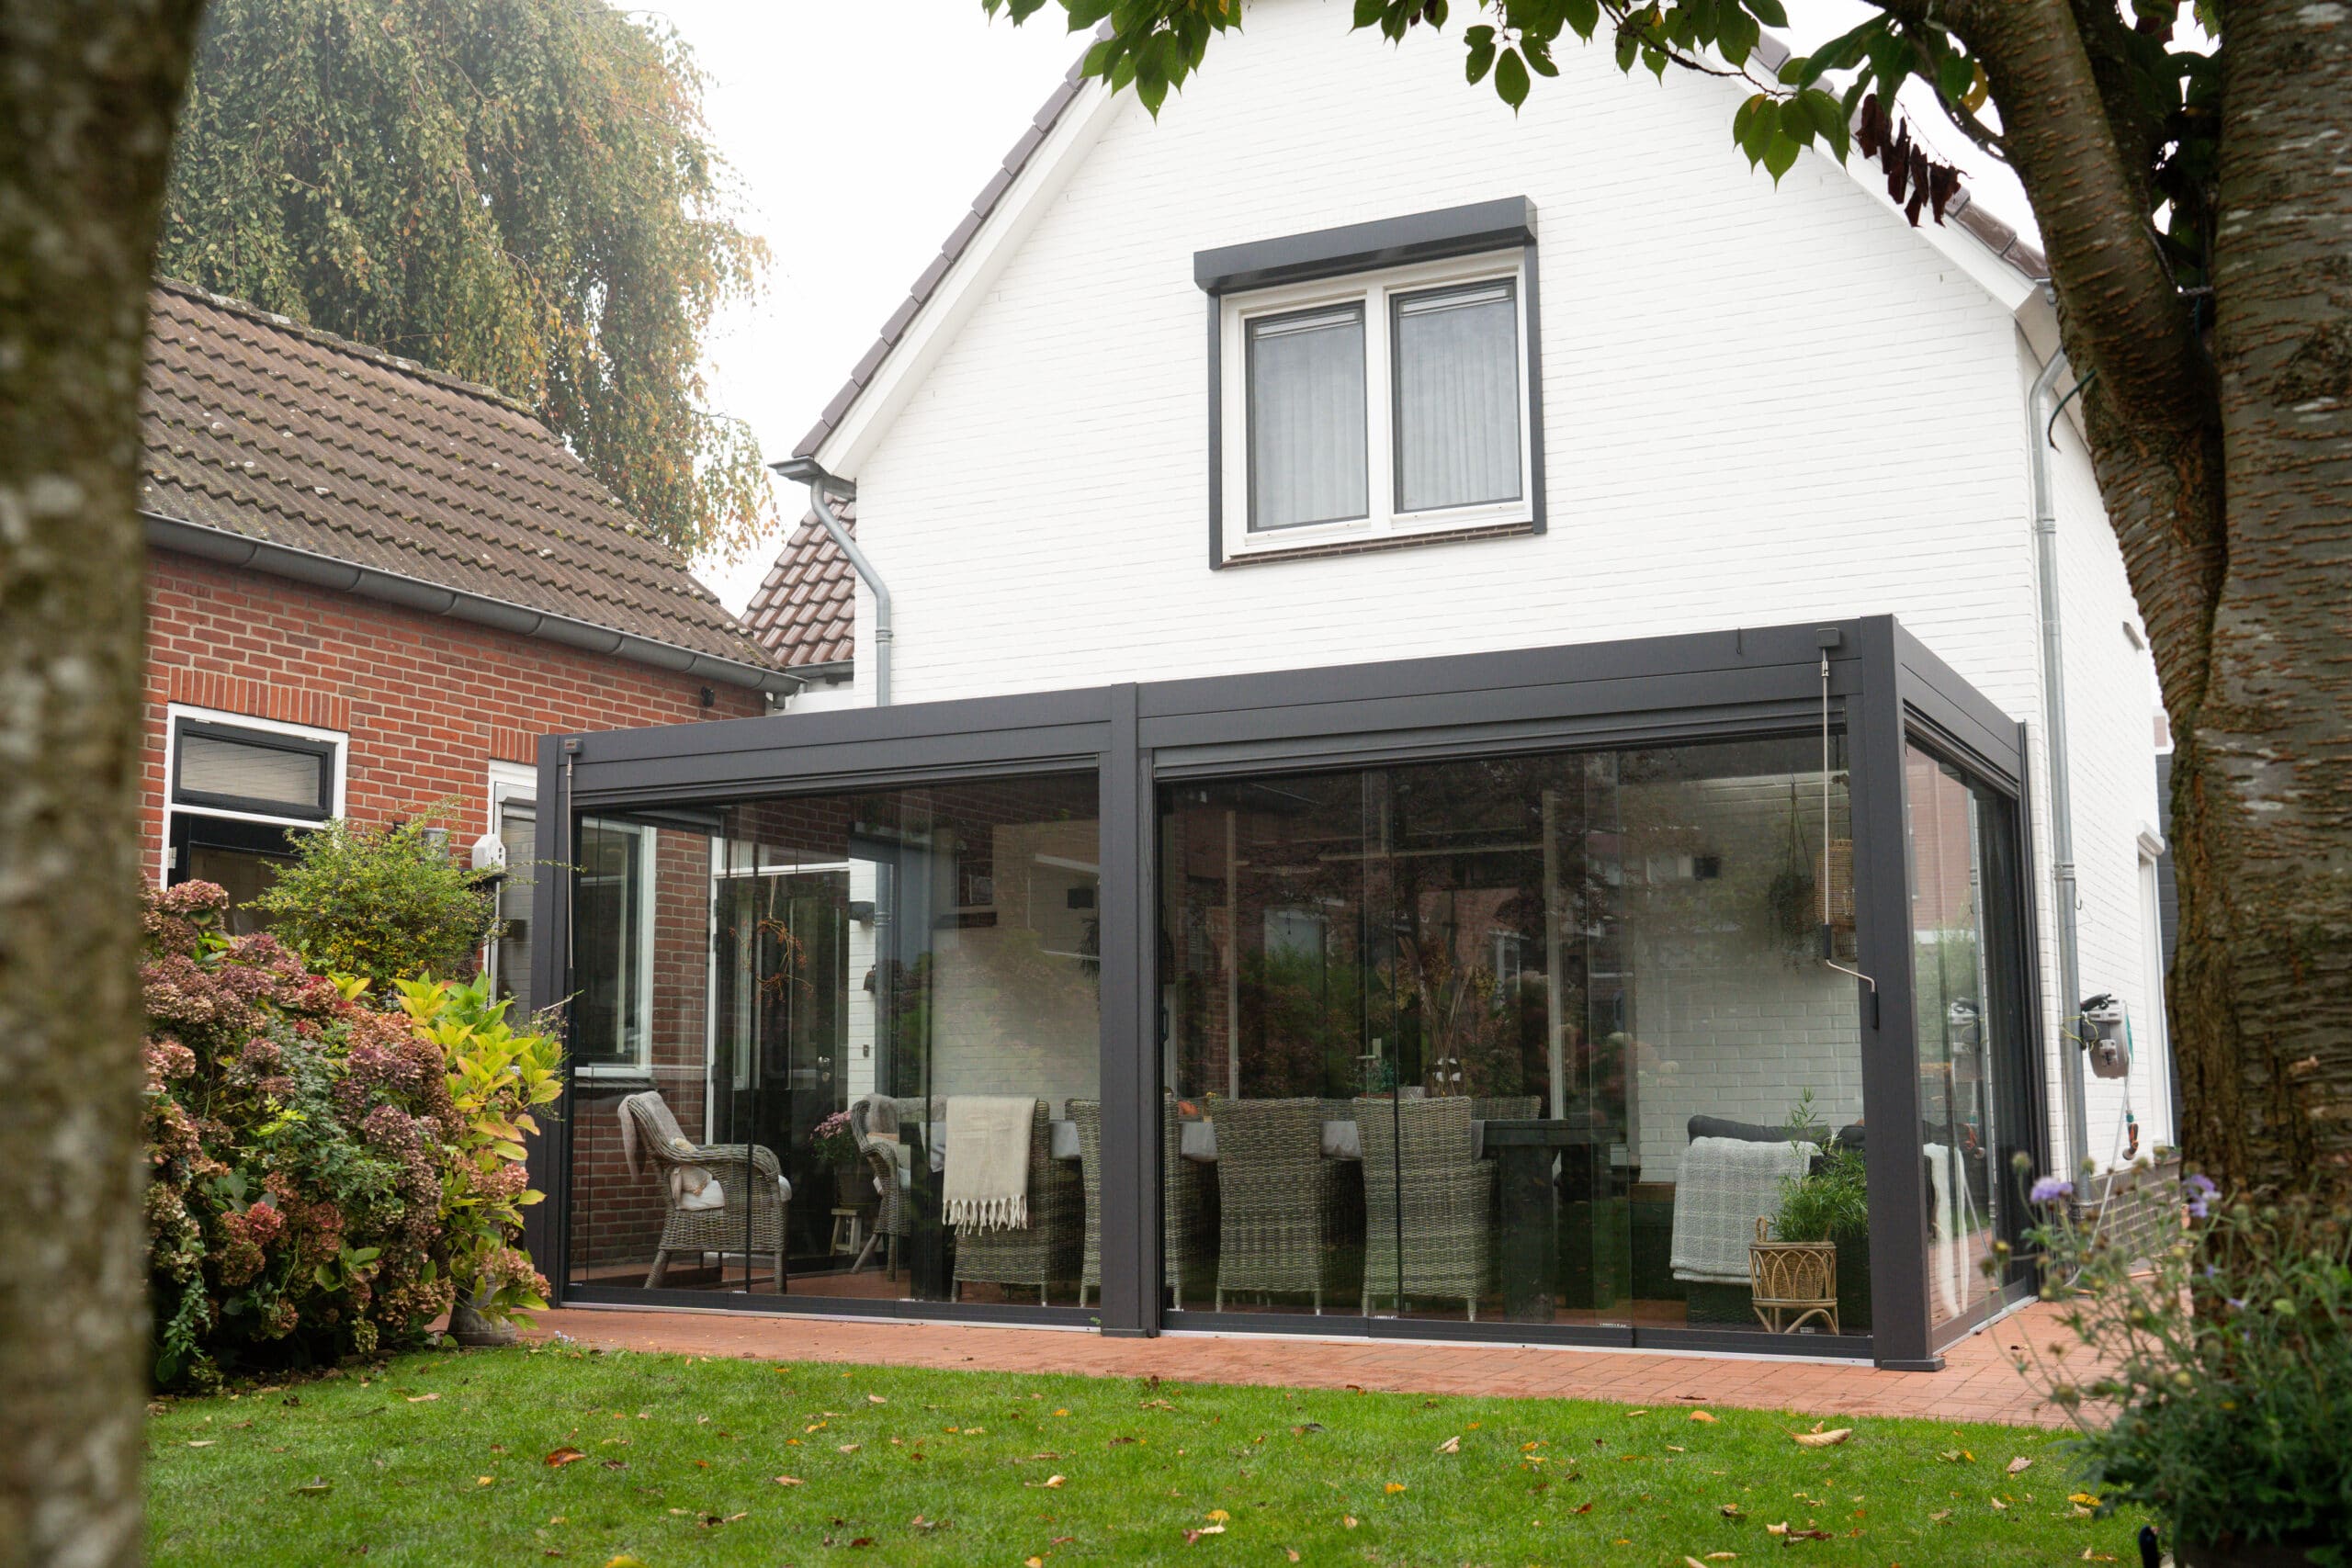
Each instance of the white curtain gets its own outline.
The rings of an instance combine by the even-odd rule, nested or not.
[[[1521,490],[1521,447],[1516,310],[1512,284],[1500,283],[1401,298],[1396,304],[1395,344],[1398,511],[1414,512],[1517,499]]]
[[[1361,307],[1252,321],[1249,334],[1250,527],[1267,529],[1365,516],[1368,503],[1363,316]]]

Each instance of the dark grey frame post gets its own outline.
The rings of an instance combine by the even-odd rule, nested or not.
[[[1160,1293],[1159,1087],[1156,987],[1157,912],[1153,897],[1157,822],[1149,760],[1136,744],[1136,687],[1128,684],[1110,691],[1110,742],[1101,766],[1101,1326],[1107,1336],[1141,1337],[1158,1333]]]
[[[1865,1155],[1869,1195],[1874,1359],[1893,1370],[1938,1371],[1944,1364],[1928,1345],[1926,1178],[1921,1165],[1916,1007],[1911,951],[1913,919],[1906,818],[1904,706],[1898,682],[1894,624],[1890,617],[1872,617],[1855,629],[1864,681],[1848,739],[1859,966],[1875,984],[1875,1006],[1864,996],[1862,1080],[1868,1128]]]
[[[571,803],[566,796],[563,740],[545,735],[537,744],[533,865],[516,869],[533,877],[530,993],[541,1009],[561,1002],[567,1058],[571,1044],[569,906],[571,825]],[[525,1210],[524,1246],[550,1282],[550,1300],[560,1300],[569,1251],[569,1093],[535,1115],[540,1132],[526,1138],[526,1170],[530,1187],[547,1195],[539,1203]]]

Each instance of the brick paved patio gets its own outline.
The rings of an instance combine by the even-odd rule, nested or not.
[[[2064,1420],[2036,1399],[2010,1364],[2011,1348],[2030,1337],[2045,1347],[2063,1337],[2051,1308],[2035,1305],[1953,1347],[1941,1373],[1896,1373],[1849,1361],[1308,1337],[1172,1335],[1152,1339],[1106,1338],[1089,1331],[687,1312],[565,1308],[537,1314],[540,1335],[559,1333],[593,1347],[745,1358],[1126,1377],[1157,1375],[1169,1381],[1369,1389],[1419,1393],[1601,1399],[1644,1404],[1695,1402],[1825,1415],[1876,1415],[2055,1426]]]

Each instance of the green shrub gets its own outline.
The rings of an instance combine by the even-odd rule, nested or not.
[[[2352,1211],[2324,1209],[2305,1199],[2283,1204],[2222,1203],[2211,1181],[2191,1173],[2173,1211],[2188,1222],[2150,1258],[2077,1217],[2073,1183],[2052,1177],[2036,1181],[2030,1196],[2042,1222],[2025,1235],[2041,1272],[2043,1299],[2059,1303],[2082,1355],[2037,1355],[2028,1336],[2018,1367],[2076,1422],[2088,1485],[2104,1509],[2136,1504],[2154,1514],[2170,1542],[2229,1548],[2287,1542],[2305,1547],[2313,1564],[2352,1565],[2352,1449],[2344,1437],[2352,1410]],[[2007,1247],[1997,1247],[1994,1267],[2006,1265]]]
[[[274,931],[317,972],[366,978],[381,989],[402,978],[467,972],[478,949],[498,930],[493,893],[477,874],[458,864],[443,846],[427,836],[429,814],[379,827],[337,819],[301,839],[293,860],[252,907],[267,918]]]
[[[511,1000],[493,998],[487,974],[464,986],[429,979],[399,981],[401,1006],[416,1038],[432,1043],[445,1060],[453,1115],[443,1146],[442,1192],[443,1257],[458,1294],[492,1320],[515,1317],[546,1305],[547,1282],[515,1244],[522,1228],[521,1208],[542,1201],[544,1195],[526,1187],[525,1136],[539,1130],[529,1111],[555,1100],[561,1092],[560,1043],[547,1032],[517,1032],[504,1020]]]
[[[355,1005],[356,993],[310,971],[269,933],[230,939],[219,930],[228,896],[215,885],[194,882],[148,896],[142,989],[148,1015],[144,1131],[151,1174],[145,1200],[159,1384],[209,1384],[230,1368],[318,1365],[413,1337],[450,1302],[447,1277],[435,1257],[443,1235],[440,1139],[456,1120],[440,1052],[394,1017]]]

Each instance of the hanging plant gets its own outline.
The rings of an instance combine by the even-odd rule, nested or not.
[[[1768,925],[1781,942],[1792,963],[1815,954],[1821,918],[1816,882],[1802,829],[1801,805],[1796,782],[1792,781],[1785,864],[1775,874],[1766,890]]]

